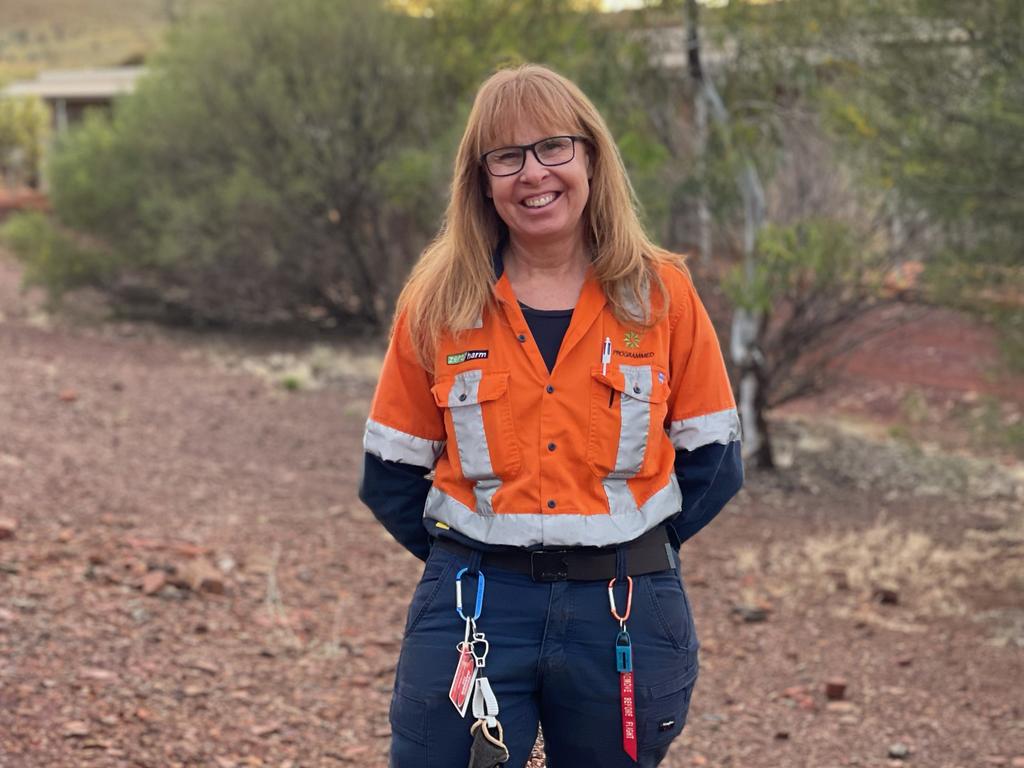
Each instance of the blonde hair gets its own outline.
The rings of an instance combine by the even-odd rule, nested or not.
[[[573,82],[538,64],[499,70],[485,81],[477,93],[456,157],[450,198],[441,231],[421,255],[399,297],[396,316],[406,311],[413,343],[426,370],[432,370],[436,346],[442,333],[457,333],[474,325],[487,305],[495,306],[493,253],[508,231],[486,194],[487,185],[479,158],[488,149],[512,143],[511,131],[522,122],[584,137],[590,153],[592,173],[589,198],[582,215],[595,276],[603,289],[616,317],[622,322],[650,326],[667,308],[667,293],[656,269],[659,264],[672,261],[685,271],[682,258],[658,248],[648,238],[638,218],[636,197],[611,134],[594,105]],[[652,311],[651,287],[661,292],[657,312]]]

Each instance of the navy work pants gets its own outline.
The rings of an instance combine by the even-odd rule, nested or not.
[[[508,768],[523,768],[536,739],[538,722],[543,726],[548,768],[628,768],[655,766],[663,759],[672,740],[682,731],[698,670],[698,644],[688,599],[675,569],[634,577],[632,612],[626,625],[632,640],[639,764],[623,751],[619,683],[614,650],[618,624],[610,615],[606,581],[534,582],[529,575],[485,567],[485,595],[478,627],[491,645],[484,670],[498,700],[505,741],[511,753]],[[461,719],[448,697],[465,625],[456,612],[455,576],[467,559],[434,545],[409,610],[390,713],[392,731],[391,768],[461,768],[468,763],[472,709]],[[468,573],[463,576],[464,612],[472,613],[477,580]],[[619,613],[625,609],[625,587],[616,587]]]

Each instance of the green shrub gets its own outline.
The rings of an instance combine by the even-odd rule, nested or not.
[[[41,286],[48,290],[52,298],[57,299],[68,290],[85,285],[95,284],[111,273],[113,266],[109,253],[97,247],[88,246],[76,241],[75,237],[59,227],[47,215],[37,212],[15,214],[0,228],[0,238],[25,265],[24,278],[26,284]]]

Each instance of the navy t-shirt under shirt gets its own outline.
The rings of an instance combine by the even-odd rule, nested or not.
[[[530,330],[548,369],[549,373],[553,370],[562,341],[570,325],[573,309],[545,310],[538,310],[519,302],[520,307]]]

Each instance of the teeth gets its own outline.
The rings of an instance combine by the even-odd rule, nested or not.
[[[538,197],[526,199],[523,203],[528,207],[532,207],[536,208],[545,206],[555,199],[555,193],[549,193]]]

